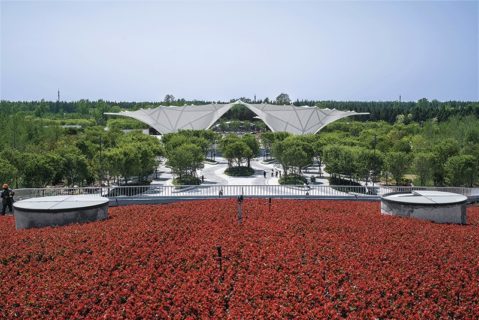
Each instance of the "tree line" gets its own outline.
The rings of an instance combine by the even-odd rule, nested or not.
[[[196,151],[198,157],[192,165],[182,164],[190,170],[181,171],[183,176],[196,175],[196,170],[201,168],[201,159],[205,159],[207,151],[216,141],[224,158],[228,159],[228,167],[224,173],[232,175],[248,175],[254,173],[250,165],[251,159],[260,155],[260,147],[264,148],[270,159],[278,162],[282,168],[280,183],[299,184],[306,182],[303,173],[305,169],[320,177],[322,173],[321,166],[331,175],[331,184],[353,184],[360,181],[401,185],[414,184],[424,186],[463,186],[472,187],[478,183],[479,175],[479,121],[476,117],[470,116],[465,118],[455,117],[441,123],[434,119],[421,124],[415,122],[405,123],[401,117],[392,125],[384,121],[364,122],[343,120],[332,124],[316,135],[293,135],[283,132],[265,132],[260,135],[247,134],[240,136],[230,134],[208,139],[204,139],[202,143],[191,143],[190,133],[178,133],[170,135],[170,142],[165,142],[166,149],[174,150],[176,158],[186,162],[194,145],[204,145]],[[178,144],[171,141],[182,141],[188,148],[177,148]],[[167,160],[175,172],[180,172],[175,167],[175,161]]]
[[[163,153],[163,148],[159,141],[156,137],[146,135],[138,131],[125,133],[117,129],[106,130],[100,126],[88,127],[84,130],[74,131],[55,125],[46,126],[29,118],[17,118],[14,123],[6,123],[15,128],[0,127],[4,138],[0,142],[0,180],[11,184],[17,187],[42,187],[55,185],[80,186],[98,185],[102,182],[128,183],[132,176],[136,183],[144,183],[149,175],[153,173],[157,167],[159,158]]]
[[[164,156],[181,184],[197,184],[200,178],[195,175],[205,159],[213,158],[215,150],[222,153],[229,163],[227,174],[240,175],[251,173],[250,160],[259,155],[260,146],[264,148],[268,156],[276,159],[283,168],[282,183],[298,183],[305,180],[302,174],[307,166],[324,164],[328,173],[339,182],[361,180],[403,184],[471,186],[477,184],[479,151],[479,124],[476,103],[444,103],[422,101],[399,104],[394,121],[384,120],[355,121],[344,119],[330,124],[317,135],[292,136],[281,132],[274,133],[266,131],[259,135],[223,135],[210,131],[186,131],[175,134],[164,135],[161,142],[156,138],[136,132],[124,133],[120,129],[141,129],[147,127],[133,119],[122,118],[104,119],[103,112],[122,110],[119,104],[114,105],[101,100],[96,102],[79,101],[77,106],[82,105],[82,114],[52,114],[48,106],[57,103],[39,102],[13,102],[1,101],[0,106],[4,112],[0,118],[0,180],[13,182],[19,186],[38,187],[48,185],[90,185],[110,180],[123,183],[144,181],[154,172],[160,156]],[[246,120],[250,115],[245,107],[238,106],[231,109],[231,117]],[[387,102],[360,102],[357,106],[368,106],[380,109],[387,109]],[[427,119],[419,122],[413,112],[414,108]],[[128,107],[135,108],[143,105],[139,103],[130,103]],[[437,116],[437,108],[446,110],[442,116]],[[181,103],[170,96],[168,103]],[[412,109],[400,109],[404,106],[411,105]]]
[[[455,116],[464,117],[470,115],[479,116],[479,101],[448,101],[442,102],[435,100],[421,99],[415,102],[383,101],[338,101],[300,100],[292,101],[287,93],[282,93],[272,100],[267,98],[254,100],[244,97],[240,98],[243,102],[252,103],[293,104],[299,107],[303,105],[342,110],[350,110],[358,112],[369,112],[370,116],[362,116],[358,121],[381,120],[393,124],[399,116],[404,116],[406,122],[422,122],[432,119],[436,119],[441,122]],[[6,116],[19,113],[33,115],[42,118],[87,118],[94,119],[97,124],[105,124],[107,119],[104,112],[118,112],[122,110],[128,110],[133,111],[142,108],[153,108],[161,105],[174,106],[182,106],[188,104],[201,105],[216,102],[214,101],[177,99],[171,95],[167,95],[163,101],[149,102],[121,102],[100,100],[96,101],[82,100],[70,102],[62,101],[0,101],[0,113]],[[236,119],[254,121],[255,114],[245,108],[232,108],[226,116]]]
[[[328,126],[320,133],[321,141],[324,146],[321,151],[321,157],[326,165],[326,171],[354,180],[364,180],[373,179],[387,183],[405,184],[412,183],[425,186],[429,185],[440,186],[472,186],[477,184],[479,172],[479,121],[477,117],[470,116],[466,117],[454,117],[444,122],[439,122],[435,119],[430,120],[423,123],[412,122],[405,124],[400,118],[393,124],[382,122],[361,122],[339,121]]]

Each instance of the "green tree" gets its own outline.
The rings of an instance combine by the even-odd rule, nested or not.
[[[414,156],[413,167],[415,173],[418,177],[420,185],[425,187],[432,176],[432,172],[434,157],[432,153],[428,153],[422,152],[424,153],[419,153]]]
[[[158,165],[157,157],[155,152],[156,150],[150,146],[145,144],[141,144],[137,146],[138,151],[137,153],[139,157],[139,169],[138,173],[139,181],[146,180],[143,178],[154,172]]]
[[[128,129],[132,130],[133,129],[148,129],[148,125],[135,119],[129,118],[111,118],[107,120],[106,126],[110,129],[118,129],[123,130]]]
[[[287,105],[291,104],[291,101],[289,95],[285,93],[280,93],[276,98],[276,104],[283,105]]]
[[[171,133],[164,136],[162,140],[166,147],[166,151],[168,152],[174,149],[183,144],[189,143],[194,144],[200,147],[205,157],[210,149],[212,145],[216,140],[217,136],[215,133],[210,130],[182,130],[176,133]]]
[[[324,161],[326,165],[326,171],[333,175],[338,174],[346,175],[351,179],[356,175],[360,173],[359,153],[359,149],[355,147],[339,145],[331,145],[324,148]],[[363,171],[367,169],[367,164],[364,164],[364,168]]]
[[[433,170],[433,177],[434,185],[441,186],[445,184],[445,176],[446,174],[445,169],[445,165],[448,159],[449,158],[459,154],[460,148],[458,141],[454,139],[446,139],[436,143],[433,148],[433,156],[434,158],[432,170]]]
[[[123,160],[122,155],[119,148],[110,148],[104,152],[102,156],[103,166],[103,171],[104,169],[106,174],[108,186],[112,177],[117,178],[121,175],[121,164]]]
[[[61,157],[63,165],[61,170],[66,181],[67,185],[71,186],[76,185],[82,185],[92,183],[95,179],[95,177],[93,169],[90,165],[86,157],[82,154],[80,150],[74,146],[64,146],[56,150],[57,154]]]
[[[184,144],[188,143],[188,139],[186,136],[179,134],[175,133],[165,134],[162,140],[163,143],[165,147],[166,151],[167,154],[171,152],[180,146]]]
[[[270,131],[266,131],[266,132],[261,133],[260,140],[263,147],[265,151],[265,154],[271,154],[272,146],[275,140],[275,138],[274,133]]]
[[[121,175],[124,179],[125,184],[129,183],[128,182],[128,178],[137,175],[141,170],[141,163],[137,145],[132,143],[128,144],[123,144],[118,147],[120,163],[119,164],[119,170]]]
[[[332,145],[328,145],[324,147],[323,152],[323,161],[325,165],[325,170],[329,173],[333,175],[335,174],[339,174],[343,171],[341,157],[342,159],[342,150],[343,146],[342,146],[334,144]]]
[[[384,161],[383,154],[381,151],[368,149],[364,148],[356,147],[354,151],[355,163],[356,161],[355,171],[356,175],[368,182],[370,178],[374,180],[380,173],[382,169]]]
[[[17,168],[4,159],[0,158],[0,183],[5,183],[12,184],[13,182],[17,176],[18,172]]]
[[[19,181],[19,177],[22,176],[22,171],[23,165],[22,161],[23,157],[22,158],[22,153],[17,150],[7,147],[0,152],[0,158],[10,164],[9,165],[13,166],[14,170],[10,173],[14,175],[12,180],[7,180],[12,183],[15,182],[17,188]],[[11,170],[10,166],[7,166],[4,172],[7,172],[7,169]]]
[[[449,185],[456,186],[467,186],[472,187],[474,183],[478,176],[479,169],[476,158],[470,155],[458,155],[450,157],[446,163],[445,168],[447,181]]]
[[[43,154],[31,153],[23,153],[22,168],[22,183],[25,187],[34,188],[42,188],[47,186],[53,179],[56,173],[56,169],[53,163],[50,158]]]
[[[43,98],[40,102],[40,103],[35,110],[34,115],[41,118],[42,117],[49,111],[49,107],[47,103],[46,103],[44,99]]]
[[[227,159],[228,161],[228,166],[229,168],[233,166],[233,159],[234,157],[229,158],[225,156],[226,149],[231,145],[237,142],[239,142],[242,140],[236,135],[232,134],[228,134],[223,137],[219,142],[219,146],[220,150],[222,153],[223,157]]]
[[[168,103],[167,104],[171,103],[175,101],[175,97],[171,94],[167,94],[164,99],[164,102]]]
[[[259,156],[260,147],[259,144],[254,135],[250,134],[245,134],[242,138],[241,140],[248,146],[251,151],[251,155],[247,156],[247,164],[248,168],[250,168],[250,164],[251,158],[253,158]]]
[[[396,182],[396,186],[400,184],[404,175],[407,171],[410,165],[410,156],[403,152],[390,152],[386,154],[386,162],[387,168],[394,178]]]
[[[284,148],[281,157],[282,162],[285,164],[285,167],[297,169],[293,173],[297,174],[301,174],[301,169],[306,166],[312,163],[311,162],[306,151],[299,145],[294,145],[294,144]]]
[[[152,149],[153,152],[157,155],[162,155],[163,153],[163,149],[160,142],[157,138],[152,136],[146,135],[139,131],[133,131],[121,136],[120,140],[120,144],[124,143],[125,144],[145,145]]]
[[[202,167],[202,163],[204,159],[204,155],[200,147],[188,143],[181,145],[167,154],[168,162],[167,160],[167,165],[171,167],[173,173],[179,176],[180,180],[184,180],[185,176],[196,177],[197,175],[196,171]]]
[[[319,135],[315,134],[305,134],[297,137],[300,141],[302,141],[310,146],[313,154],[313,160],[317,160],[319,164],[318,169],[320,174],[321,162],[322,161],[321,157],[324,146],[326,145],[325,140],[321,139]]]
[[[273,152],[272,153],[273,144],[276,142],[282,141],[287,138],[290,134],[286,132],[272,132],[269,131],[261,133],[260,139],[263,146],[268,153],[272,154]]]
[[[245,159],[251,158],[253,155],[253,153],[249,146],[243,141],[239,140],[229,144],[225,145],[223,152],[224,157],[227,158],[229,163],[234,163],[235,161],[238,167],[242,167],[241,166]]]
[[[410,153],[412,150],[411,146],[411,142],[406,138],[402,138],[402,139],[395,141],[392,147],[392,151]]]
[[[104,113],[109,111],[109,107],[108,103],[102,100],[97,100],[99,101],[95,102],[95,107],[90,109],[90,112],[98,125],[105,125],[106,123],[106,116]]]
[[[429,102],[427,98],[422,98],[417,101],[417,107],[420,109],[427,109],[428,105],[429,107]]]
[[[290,136],[282,140],[277,140],[273,145],[273,154],[283,167],[284,174],[288,175],[290,169],[296,174],[301,175],[302,169],[312,163],[314,155],[314,150],[312,145],[305,139],[300,136]]]

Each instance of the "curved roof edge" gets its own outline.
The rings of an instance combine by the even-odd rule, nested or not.
[[[357,115],[366,115],[370,113],[359,113],[352,111],[342,111],[334,109],[321,109],[317,107],[285,105],[261,104],[250,104],[238,100],[232,103],[226,104],[190,105],[177,107],[158,106],[160,107],[149,109],[140,109],[136,111],[124,111],[117,113],[103,113],[106,115],[110,115],[130,117],[145,123],[159,132],[164,134],[186,129],[200,130],[204,129],[208,129],[223,115],[236,104],[241,104],[245,106],[257,115],[273,132],[280,131],[285,131],[294,134],[314,134],[318,132],[328,124],[345,117]]]

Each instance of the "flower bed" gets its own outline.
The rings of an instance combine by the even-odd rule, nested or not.
[[[236,223],[236,200],[197,201],[155,206],[134,206],[110,208],[110,220],[83,225],[15,231],[13,216],[0,217],[0,318],[124,318],[128,319],[145,318],[232,318],[377,318],[468,319],[477,317],[479,310],[479,207],[468,209],[468,226],[442,225],[416,220],[379,215],[379,203],[326,201],[274,200],[270,212],[266,199],[244,201],[244,217],[242,226]],[[222,249],[221,271],[217,257],[217,245]]]

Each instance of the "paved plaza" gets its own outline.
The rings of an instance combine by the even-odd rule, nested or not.
[[[228,168],[228,164],[227,160],[221,157],[216,157],[216,163],[205,163],[204,168],[198,171],[198,177],[204,176],[204,181],[203,185],[254,185],[258,186],[267,185],[279,185],[278,179],[279,181],[280,171],[282,174],[282,169],[279,163],[267,163],[262,160],[262,158],[255,158],[251,160],[251,166],[255,171],[254,175],[246,177],[234,177],[226,175],[224,171]],[[152,183],[167,186],[172,186],[173,176],[169,167],[166,166],[164,161],[158,166],[158,178],[155,178]],[[317,180],[316,184],[321,186],[329,185],[328,176],[327,174]],[[305,176],[309,178],[312,176],[318,176],[318,169],[316,165],[310,172],[304,173]],[[266,179],[264,176],[264,172],[266,172]]]

